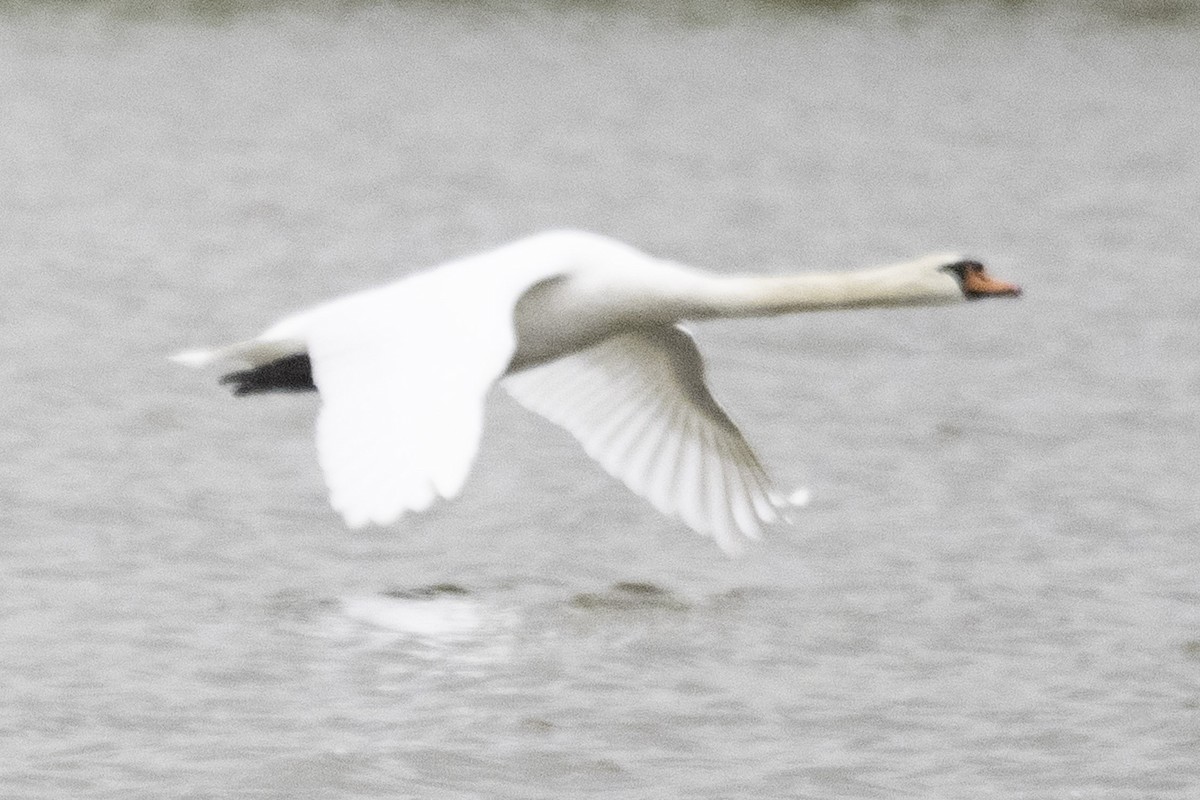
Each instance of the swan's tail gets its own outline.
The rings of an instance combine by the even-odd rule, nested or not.
[[[194,368],[201,368],[221,359],[220,350],[213,350],[197,349],[180,352],[170,356],[169,360],[182,365]]]
[[[303,343],[289,340],[265,341],[252,339],[217,348],[188,350],[169,356],[170,360],[188,367],[201,368],[220,362],[242,362],[256,368],[284,357],[306,353]]]

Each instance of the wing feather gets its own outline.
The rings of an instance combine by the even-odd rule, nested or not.
[[[344,298],[278,324],[264,336],[303,341],[311,360],[314,380],[323,401],[317,424],[317,453],[330,493],[331,503],[351,527],[391,523],[406,512],[425,510],[439,498],[450,498],[461,492],[481,440],[485,400],[490,388],[505,371],[516,347],[513,311],[520,296],[545,275],[531,273],[473,275],[469,290],[464,290],[464,277],[449,269],[420,274],[388,287]]]
[[[674,477],[681,454],[685,432],[681,416],[684,410],[677,408],[671,410],[666,427],[667,433],[661,448],[656,454],[656,459],[650,469],[647,497],[656,508],[670,516],[676,515],[677,505],[674,494]]]
[[[690,335],[677,325],[621,334],[583,351],[507,376],[502,385],[522,404],[568,430],[605,469],[666,514],[677,516],[694,530],[713,537],[725,551],[738,551],[742,537],[758,538],[764,526],[780,518],[772,498],[776,494],[759,461],[736,426],[715,401],[704,384],[702,360]]]
[[[761,523],[754,509],[752,498],[753,490],[749,484],[747,477],[742,470],[732,469],[726,472],[727,488],[731,511],[736,528],[744,533],[748,538],[757,539],[761,537]],[[736,464],[736,458],[731,449],[725,441],[717,440],[723,452],[723,458]]]

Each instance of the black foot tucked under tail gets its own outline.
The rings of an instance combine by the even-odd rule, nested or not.
[[[284,357],[250,369],[229,373],[220,379],[220,384],[232,384],[234,396],[274,392],[294,392],[317,391],[312,378],[311,363],[307,354],[302,353]]]

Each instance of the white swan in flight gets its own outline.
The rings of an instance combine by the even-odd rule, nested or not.
[[[497,381],[520,403],[570,431],[601,466],[654,505],[733,553],[780,517],[787,502],[776,492],[754,452],[705,386],[702,358],[680,321],[775,315],[812,310],[939,304],[1021,293],[1017,286],[992,279],[979,263],[954,254],[931,255],[904,263],[850,272],[777,276],[713,274],[655,258],[620,242],[590,233],[553,230],[286,317],[256,338],[220,348],[179,353],[173,359],[190,367],[231,360],[248,366],[223,378],[238,394],[318,389],[322,400],[317,426],[317,450],[333,506],[351,527],[387,523],[460,493],[480,443],[486,394]]]

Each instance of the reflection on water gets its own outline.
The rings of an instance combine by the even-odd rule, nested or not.
[[[577,594],[571,601],[572,606],[585,610],[660,610],[683,611],[689,608],[689,604],[676,597],[668,590],[651,583],[631,581],[621,581],[612,585],[610,589],[604,592],[592,592]]]
[[[377,628],[394,632],[433,639],[450,639],[474,632],[483,623],[476,603],[466,600],[434,599],[405,599],[382,595],[363,596],[348,596],[341,599],[341,611],[346,617]]]

